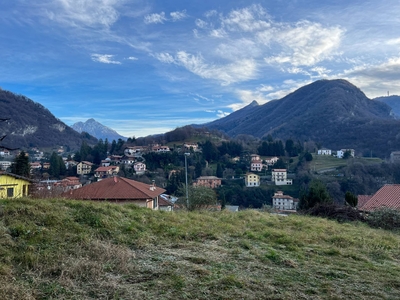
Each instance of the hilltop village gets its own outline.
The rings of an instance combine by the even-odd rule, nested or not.
[[[247,136],[231,140],[217,131],[212,132],[187,126],[173,131],[164,136],[164,141],[159,138],[133,138],[109,142],[101,140],[92,147],[83,142],[78,152],[70,153],[63,147],[54,148],[52,152],[35,148],[11,151],[4,149],[0,152],[0,166],[5,173],[29,178],[29,194],[35,197],[61,197],[80,199],[112,200],[119,203],[129,201],[154,209],[172,210],[186,205],[187,193],[194,199],[201,188],[209,190],[208,198],[196,201],[211,209],[227,208],[234,210],[249,208],[267,208],[278,211],[294,212],[298,208],[300,196],[306,185],[315,180],[322,181],[333,201],[338,204],[344,204],[346,191],[365,199],[364,195],[372,195],[386,184],[395,183],[397,176],[394,167],[398,159],[397,152],[392,153],[390,161],[384,161],[378,158],[359,157],[353,149],[327,149],[313,142],[301,143],[290,139],[285,141],[269,138],[262,140]],[[115,189],[111,195],[108,188],[103,187],[107,182],[124,183],[126,188]],[[122,194],[136,193],[138,189],[145,193],[145,202]],[[21,167],[18,163],[25,160],[30,169]],[[28,194],[27,188],[20,195]],[[97,186],[91,192],[89,186]],[[10,191],[8,195],[18,196]],[[102,196],[101,191],[109,191]],[[377,173],[372,175],[370,169]]]

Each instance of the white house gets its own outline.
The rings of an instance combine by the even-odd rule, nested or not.
[[[342,158],[344,157],[344,153],[346,152],[350,152],[350,156],[353,157],[355,156],[355,150],[353,149],[342,149],[337,151],[337,156],[338,158]]]
[[[272,169],[272,179],[271,179],[275,184],[276,185],[292,185],[292,179],[287,179],[287,170],[285,169]]]
[[[296,200],[292,197],[287,195],[283,195],[283,192],[281,191],[277,191],[272,198],[272,200],[273,208],[279,210],[295,210],[297,209],[298,201]]]
[[[144,174],[146,170],[146,164],[145,164],[142,162],[137,162],[135,163],[134,163],[133,167],[136,174]]]
[[[329,149],[323,148],[318,150],[318,155],[332,155],[332,151]]]

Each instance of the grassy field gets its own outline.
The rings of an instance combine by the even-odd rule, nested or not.
[[[138,208],[132,205],[118,205],[57,200],[25,200],[0,200],[0,299],[400,299],[400,234],[371,228],[364,224],[341,224],[323,219],[295,215],[284,217],[256,211],[245,211],[237,213],[221,212],[164,212]]]
[[[348,160],[337,158],[332,156],[320,155],[313,154],[313,159],[310,163],[310,167],[312,171],[319,172],[326,170],[335,169],[340,168],[338,167],[346,166],[347,164],[350,160],[360,162],[364,164],[377,164],[383,162],[380,158],[352,158]]]

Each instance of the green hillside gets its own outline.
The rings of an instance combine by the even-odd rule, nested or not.
[[[164,212],[138,208],[132,205],[119,205],[58,200],[0,200],[0,299],[396,299],[400,298],[400,234],[391,232],[373,229],[364,224],[341,224],[323,219],[295,215],[284,217],[256,211],[245,211],[237,213],[221,212]]]

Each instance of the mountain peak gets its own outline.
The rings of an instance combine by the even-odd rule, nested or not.
[[[127,138],[119,134],[114,130],[98,122],[95,119],[91,118],[84,122],[78,122],[72,125],[71,127],[76,131],[80,133],[84,131],[94,136],[99,139],[106,139],[110,141],[119,139],[126,140]]]
[[[259,106],[259,103],[255,100],[253,100],[248,106],[248,107],[252,107]]]

